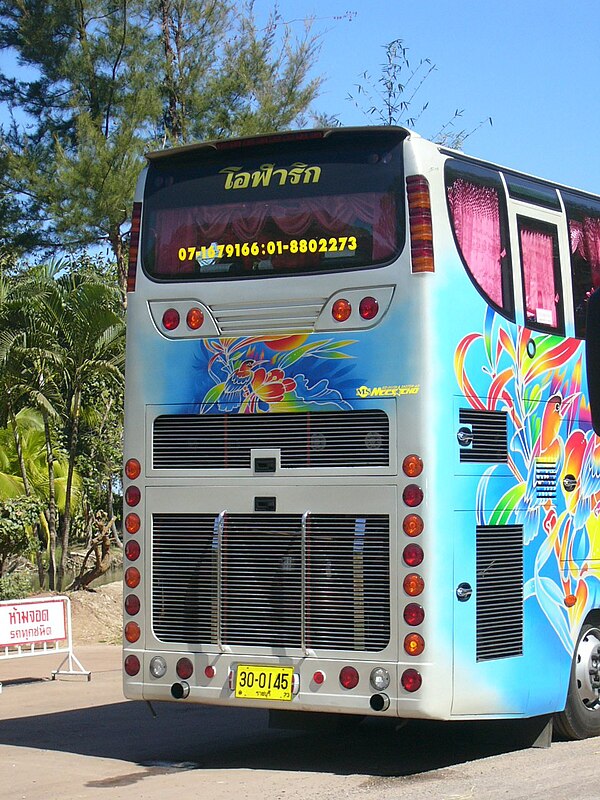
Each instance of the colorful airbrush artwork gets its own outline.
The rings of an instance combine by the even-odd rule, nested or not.
[[[285,412],[301,410],[338,410],[352,408],[343,398],[351,395],[350,385],[346,383],[350,369],[347,363],[352,357],[346,350],[355,343],[350,340],[316,339],[305,334],[291,335],[211,339],[203,342],[202,366],[199,370],[199,379],[202,392],[200,401],[204,412],[214,411],[236,413]]]
[[[508,465],[487,467],[479,482],[476,501],[477,525],[523,525],[525,548],[525,600],[539,604],[567,652],[571,654],[583,620],[590,609],[600,607],[600,440],[592,431],[588,404],[582,387],[584,350],[582,341],[534,332],[512,325],[488,307],[482,333],[470,333],[462,339],[455,351],[455,374],[468,403],[476,410],[506,411],[508,415],[509,447]],[[538,492],[536,484],[543,466],[551,466],[556,476],[555,492]],[[493,477],[507,466],[513,481],[493,481]]]

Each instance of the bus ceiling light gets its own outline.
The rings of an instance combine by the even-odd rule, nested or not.
[[[428,180],[422,175],[408,176],[406,180],[409,214],[409,224],[411,245],[412,273],[434,272],[433,239],[431,206]]]
[[[409,484],[404,488],[402,497],[405,504],[410,507],[415,507],[421,504],[423,500],[423,490],[416,484]]]
[[[141,466],[140,462],[136,459],[132,458],[133,459],[128,459],[125,465],[125,473],[127,478],[131,480],[135,480],[140,476],[141,472]]]
[[[390,681],[390,673],[384,668],[378,667],[373,669],[370,675],[370,682],[372,687],[377,691],[382,691],[389,687]]]
[[[140,232],[142,202],[135,202],[133,205],[131,229],[130,234],[129,259],[128,263],[127,284],[127,292],[135,292],[137,266]]]
[[[151,659],[149,666],[149,670],[152,677],[158,679],[164,677],[167,671],[167,663],[165,659],[161,656],[156,656]]]
[[[362,319],[367,320],[371,320],[375,318],[379,311],[379,304],[376,298],[368,296],[361,300],[359,307],[359,313]]]
[[[352,311],[352,307],[349,301],[343,298],[340,298],[333,303],[332,310],[332,317],[338,322],[343,322],[349,319]]]
[[[204,320],[204,314],[200,308],[194,307],[187,312],[186,321],[188,328],[192,330],[197,330],[203,326]]]
[[[162,324],[165,329],[169,331],[173,331],[179,326],[180,322],[180,317],[179,312],[175,309],[171,308],[166,310],[163,314],[162,319]]]
[[[421,458],[415,454],[410,454],[404,458],[402,467],[405,475],[411,478],[419,477],[423,470],[423,463]]]
[[[358,671],[353,666],[346,666],[341,669],[339,676],[340,684],[346,689],[353,689],[358,685],[359,679]]]

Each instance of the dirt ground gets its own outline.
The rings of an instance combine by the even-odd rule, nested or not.
[[[122,581],[116,581],[96,588],[92,591],[82,591],[68,592],[71,602],[73,638],[74,645],[91,644],[120,644],[122,640],[122,623],[123,613],[122,609],[123,595]]]

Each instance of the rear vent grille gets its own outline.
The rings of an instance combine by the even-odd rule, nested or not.
[[[283,304],[268,304],[264,302],[257,304],[212,305],[211,310],[215,318],[221,333],[229,335],[239,333],[264,332],[265,329],[286,331],[313,331],[316,320],[328,298],[312,298],[295,301],[288,301]]]
[[[223,514],[218,517],[204,514],[154,514],[153,519],[152,615],[154,632],[159,641],[192,644],[246,645],[272,647],[301,647],[361,651],[382,651],[388,644],[390,633],[389,545],[389,517],[382,515],[333,515]]]
[[[523,655],[523,529],[521,525],[509,526],[476,526],[476,658],[480,661]]]
[[[541,500],[552,499],[556,497],[558,477],[558,466],[556,462],[535,460],[535,485],[536,497]]]
[[[468,409],[459,409],[459,421],[462,426],[458,434],[458,439],[460,446],[460,462],[469,462],[504,463],[508,460],[507,439],[507,412],[485,411],[479,411]]]
[[[386,413],[376,409],[362,411],[217,415],[213,414],[160,416],[155,419],[153,430],[153,468],[158,469],[218,469],[251,468],[251,449],[276,449],[281,451],[281,468],[389,466],[389,423]]]

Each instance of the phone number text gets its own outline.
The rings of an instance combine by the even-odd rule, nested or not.
[[[254,256],[268,256],[304,253],[329,253],[349,251],[357,251],[357,241],[355,235],[346,237],[340,237],[301,239],[293,239],[288,242],[284,242],[279,240],[260,243],[252,242],[229,244],[214,244],[207,247],[179,247],[178,256],[180,261],[204,260]]]

